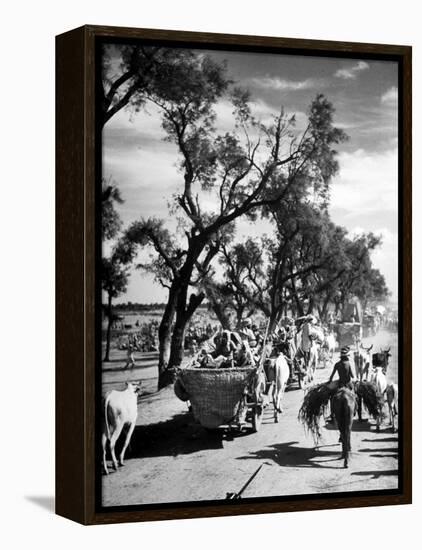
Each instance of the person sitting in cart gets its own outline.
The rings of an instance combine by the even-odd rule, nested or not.
[[[257,344],[257,338],[252,329],[252,322],[250,318],[245,318],[242,324],[242,329],[239,331],[241,336],[243,340],[247,340],[251,348],[255,347]]]
[[[236,354],[236,366],[238,367],[255,366],[255,359],[251,350],[248,341],[244,340],[239,350]]]
[[[215,368],[224,368],[232,366],[233,362],[233,354],[238,350],[235,344],[232,340],[230,331],[224,330],[221,337],[218,342],[215,350],[211,353],[207,353],[206,350],[202,350],[200,360],[200,364],[202,367]]]
[[[237,348],[235,344],[231,338],[231,332],[228,330],[224,330],[222,334],[221,338],[217,343],[215,351],[213,353],[214,358],[221,356],[227,357],[231,354],[237,350]]]

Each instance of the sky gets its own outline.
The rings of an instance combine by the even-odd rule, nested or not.
[[[398,70],[396,62],[307,56],[206,51],[209,55],[218,61],[226,60],[228,74],[237,84],[250,90],[253,102],[253,114],[263,122],[267,122],[283,107],[286,113],[295,113],[298,131],[305,128],[308,106],[318,93],[323,93],[336,107],[334,125],[343,129],[350,137],[349,141],[338,146],[339,174],[332,180],[329,210],[333,221],[347,229],[352,236],[369,230],[382,236],[382,246],[372,254],[373,264],[384,274],[393,299],[397,299],[398,277],[398,110],[397,102]],[[105,124],[103,135],[103,176],[119,184],[124,203],[117,208],[125,226],[142,217],[156,216],[164,219],[171,230],[177,231],[174,215],[169,212],[171,197],[182,185],[183,177],[176,166],[179,157],[175,146],[163,140],[165,134],[161,127],[160,114],[156,107],[148,103],[145,110],[135,114],[122,110]],[[149,276],[136,269],[131,277],[127,293],[116,301],[148,302],[165,301],[167,292]],[[217,129],[223,133],[233,128],[232,108],[226,99],[216,105]],[[251,226],[247,221],[240,221],[237,228],[237,238],[241,239],[244,235],[258,235],[269,230],[261,221]]]

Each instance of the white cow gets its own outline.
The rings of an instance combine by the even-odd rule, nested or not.
[[[398,388],[397,384],[392,383],[387,386],[386,390],[386,394],[387,400],[390,416],[390,423],[392,427],[392,431],[395,432],[395,418],[398,413]]]
[[[315,370],[318,368],[320,355],[320,351],[321,345],[317,340],[313,340],[309,353],[308,374],[308,378],[309,382],[313,382],[315,374]]]
[[[371,382],[375,384],[376,389],[381,398],[384,404],[385,399],[385,395],[387,387],[387,380],[385,375],[383,372],[383,367],[379,366],[376,367],[371,379]],[[378,432],[380,429],[381,419],[382,421],[381,414],[377,417],[377,421],[376,428]]]
[[[278,423],[278,414],[283,412],[282,405],[282,400],[289,377],[290,371],[288,363],[284,355],[280,354],[273,363],[271,367],[273,378],[273,392],[272,392],[274,411],[274,421]]]
[[[127,382],[125,390],[121,391],[113,390],[106,395],[104,402],[103,432],[102,437],[103,462],[105,473],[109,474],[106,459],[106,449],[107,441],[109,441],[112,460],[114,469],[117,470],[118,466],[115,454],[115,445],[125,425],[129,425],[124,444],[119,459],[119,466],[124,466],[124,455],[135,427],[137,416],[137,396],[141,386],[141,382],[134,384]]]
[[[331,331],[326,335],[325,340],[325,344],[327,348],[331,361],[333,358],[334,354],[336,350],[337,344],[335,333]]]

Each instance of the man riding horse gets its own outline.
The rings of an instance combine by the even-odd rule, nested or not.
[[[353,383],[355,380],[355,375],[349,360],[350,347],[346,346],[341,349],[340,354],[340,360],[335,364],[328,381],[328,386],[333,390],[337,391],[343,388],[346,388],[354,393],[354,387]],[[331,423],[334,422],[333,413],[327,421]],[[338,380],[332,381],[336,373],[338,374]],[[331,400],[331,411],[333,411],[333,397]]]
[[[350,348],[348,346],[341,348],[340,355],[340,360],[335,364],[332,372],[328,381],[328,384],[331,384],[334,377],[337,372],[339,378],[336,382],[338,388],[347,387],[352,390],[354,389],[353,383],[355,380],[355,374],[349,361]]]

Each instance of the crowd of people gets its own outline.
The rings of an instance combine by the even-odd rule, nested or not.
[[[267,328],[265,321],[259,324],[250,318],[244,319],[236,331],[225,330],[220,326],[211,323],[207,317],[200,317],[190,324],[185,335],[184,349],[192,357],[191,364],[198,367],[213,368],[256,366],[262,357],[264,340],[266,345],[265,353],[267,357],[270,349],[276,353],[283,353],[289,364],[293,377],[294,365],[301,351],[304,365],[309,363],[309,356],[315,337],[318,344],[318,361],[332,360],[333,351],[329,344],[331,335],[333,342],[332,347],[336,348],[338,337],[336,331],[338,320],[332,312],[324,325],[315,315],[307,315],[294,319],[288,316],[282,319],[271,334],[266,334]],[[158,350],[158,332],[159,324],[157,320],[141,323],[138,319],[135,324],[136,331],[120,335],[117,342],[118,349],[127,351],[126,369],[135,366],[135,352],[153,352]],[[395,320],[391,314],[385,324],[394,325]],[[307,337],[310,333],[307,327],[311,327],[312,337]],[[301,341],[297,341],[299,332]]]
[[[158,350],[158,329],[159,323],[155,320],[148,322],[142,323],[137,320],[135,324],[135,332],[121,334],[118,338],[117,343],[117,348],[121,350],[129,350],[141,352],[152,352]]]

